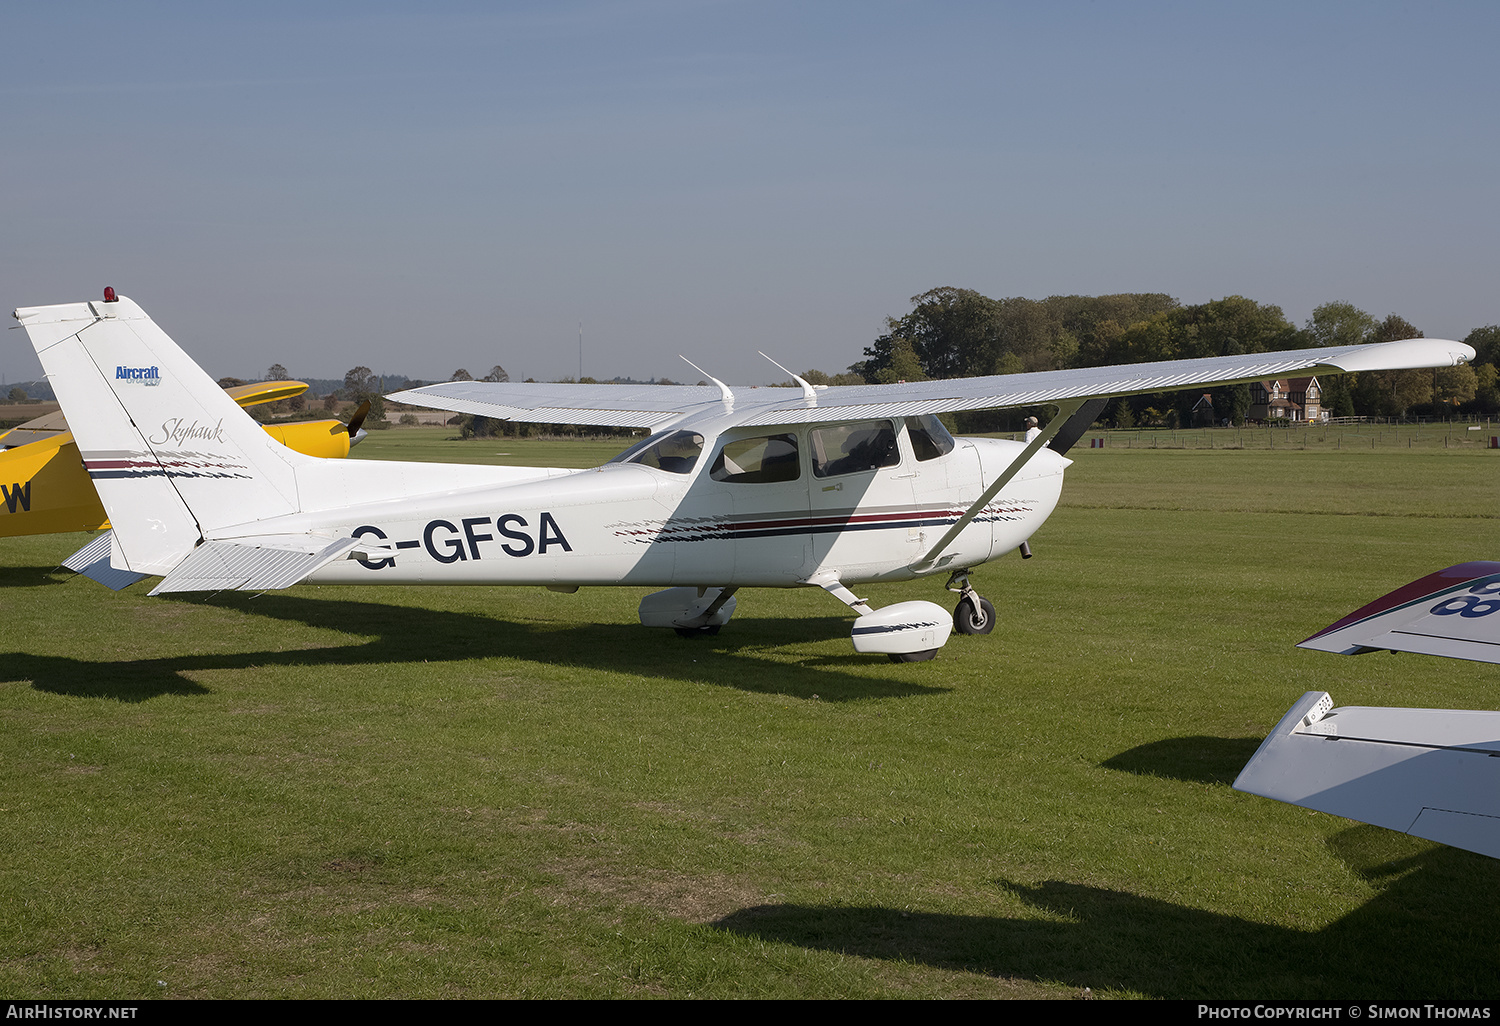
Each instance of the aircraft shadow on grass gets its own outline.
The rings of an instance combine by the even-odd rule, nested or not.
[[[723,635],[685,640],[665,631],[648,631],[635,624],[553,624],[511,621],[474,613],[432,610],[413,606],[285,595],[225,593],[208,599],[171,597],[163,600],[214,606],[358,636],[351,643],[277,651],[261,650],[111,661],[12,652],[0,655],[0,680],[30,681],[35,689],[74,696],[140,701],[167,694],[206,694],[209,690],[181,675],[193,671],[275,666],[335,666],[426,663],[492,658],[507,658],[707,683],[753,692],[832,701],[935,695],[949,688],[841,671],[840,665],[872,666],[871,658],[855,656],[807,660],[803,664],[765,661],[756,654],[771,647],[825,640],[845,632],[848,621],[838,618],[739,618]]]
[[[76,575],[57,566],[0,566],[0,588],[13,589],[67,584]]]
[[[1263,741],[1261,737],[1243,738],[1226,738],[1207,736],[1189,736],[1161,739],[1135,747],[1103,761],[1101,767],[1118,771],[1200,783],[1231,785]]]
[[[1500,980],[1500,947],[1492,928],[1500,907],[1500,861],[1361,825],[1339,833],[1328,845],[1383,892],[1355,911],[1317,931],[1305,931],[1197,909],[1119,891],[1053,880],[1031,887],[999,879],[997,886],[1042,912],[1048,918],[1008,918],[918,912],[882,907],[764,905],[741,909],[710,925],[733,934],[868,958],[902,960],[997,976],[1064,983],[1082,989],[1130,991],[1161,998],[1274,998],[1324,1000],[1343,997],[1492,1000]],[[1306,898],[1315,919],[1319,894],[1309,890]],[[1394,859],[1384,858],[1394,843],[1408,852]]]

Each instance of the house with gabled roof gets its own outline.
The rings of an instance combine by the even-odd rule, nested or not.
[[[1202,393],[1199,399],[1190,412],[1190,419],[1193,427],[1211,427],[1216,423],[1217,419],[1214,408],[1211,393]]]
[[[1251,383],[1251,405],[1246,415],[1249,419],[1261,421],[1322,422],[1328,418],[1322,404],[1322,391],[1316,377],[1301,377]]]

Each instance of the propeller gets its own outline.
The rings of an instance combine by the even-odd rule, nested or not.
[[[371,405],[370,400],[364,400],[356,410],[347,425],[346,429],[350,437],[350,446],[357,444],[365,438],[367,433],[362,429],[362,425],[370,411]]]

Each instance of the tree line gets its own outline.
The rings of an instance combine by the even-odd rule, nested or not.
[[[1279,307],[1238,296],[1189,305],[1163,293],[994,299],[972,290],[942,286],[911,298],[913,309],[902,317],[887,317],[887,329],[848,370],[864,381],[877,382],[1013,373],[1360,344],[1423,336],[1422,331],[1394,312],[1382,320],[1343,301],[1320,305],[1301,328],[1289,321]],[[1464,340],[1478,351],[1473,365],[1430,371],[1371,372],[1319,379],[1324,389],[1323,405],[1335,416],[1441,416],[1455,413],[1500,414],[1496,364],[1500,357],[1500,326],[1473,329]],[[1204,394],[1201,390],[1124,398],[1112,405],[1107,417],[1118,426],[1188,423],[1191,409]],[[1242,422],[1252,402],[1249,385],[1220,388],[1212,394],[1216,419]],[[979,429],[997,417],[970,414],[966,429]]]

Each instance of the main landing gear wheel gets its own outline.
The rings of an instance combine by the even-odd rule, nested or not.
[[[955,628],[960,633],[970,635],[988,635],[995,627],[995,611],[991,602],[974,593],[963,597],[956,606],[954,613]]]
[[[713,625],[699,628],[687,627],[680,627],[674,628],[676,632],[680,637],[687,638],[697,638],[707,636],[715,636],[719,634],[722,625]]]
[[[887,653],[891,662],[898,663],[920,662],[935,659],[938,649],[931,649],[914,652],[904,653]]]

